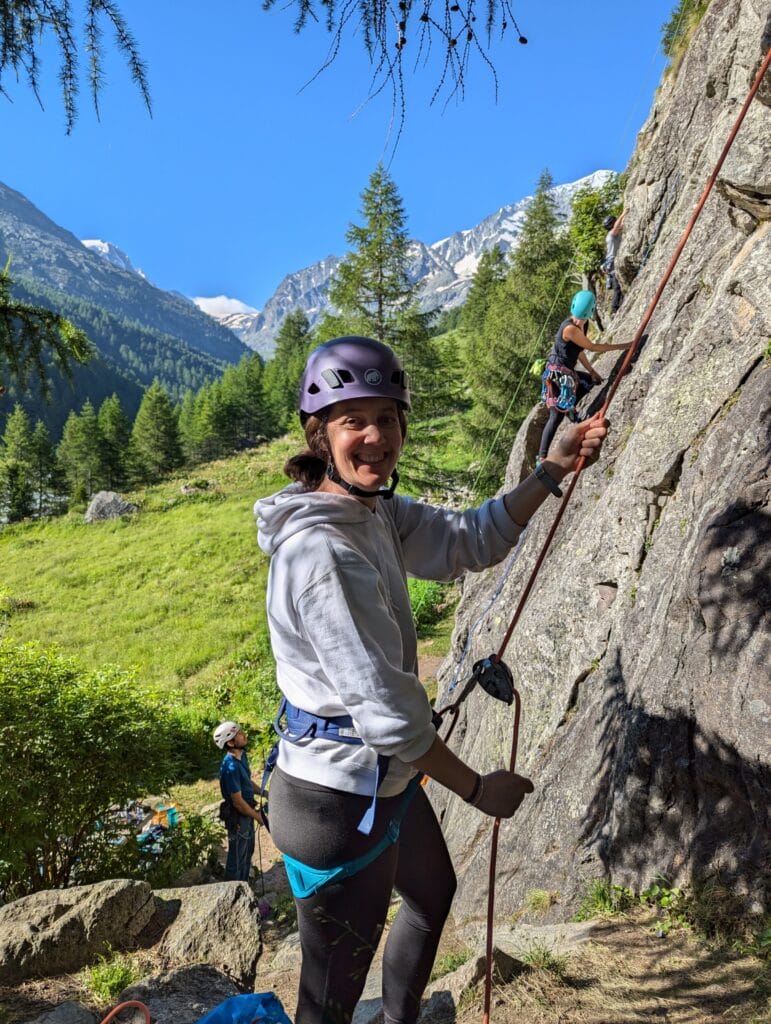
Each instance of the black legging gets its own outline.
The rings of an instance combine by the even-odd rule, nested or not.
[[[349,1024],[384,927],[393,888],[403,901],[389,932],[383,956],[383,1007],[385,1024],[412,1024],[418,1018],[421,996],[425,988],[456,887],[455,876],[442,832],[424,790],[419,786],[402,821],[399,840],[384,851],[369,867],[341,883],[328,885],[312,897],[296,900],[302,957],[296,1024]],[[378,799],[375,823],[371,836],[363,836],[356,828],[370,800],[299,780],[275,769],[271,783],[269,804],[272,839],[281,851],[317,869],[336,866],[363,853],[377,842],[401,801],[401,796]]]

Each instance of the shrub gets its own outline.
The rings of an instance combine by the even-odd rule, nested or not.
[[[139,979],[140,973],[130,958],[123,954],[113,954],[110,950],[110,955],[100,957],[97,964],[85,970],[85,985],[91,993],[104,1003],[112,1003],[121,991]]]
[[[76,871],[91,874],[100,867],[131,856],[125,825],[109,808],[123,805],[140,793],[163,791],[178,773],[167,701],[140,687],[130,674],[113,667],[87,672],[74,661],[34,644],[17,644],[3,638],[0,642],[0,799],[0,860],[3,864],[2,893],[7,900],[40,889],[67,886]]]
[[[595,879],[589,884],[578,911],[573,919],[577,921],[587,921],[599,916],[611,916],[619,914],[631,909],[635,902],[634,894],[627,888],[614,884],[605,879]]]
[[[679,0],[667,22],[662,27],[662,50],[664,54],[675,62],[682,56],[695,29],[709,6],[710,0]]]
[[[412,612],[415,622],[418,637],[424,637],[430,632],[430,628],[442,619],[448,595],[449,585],[433,581],[411,578],[407,581]]]

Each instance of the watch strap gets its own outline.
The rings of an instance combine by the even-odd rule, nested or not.
[[[563,498],[563,493],[558,484],[545,468],[542,463],[538,463],[535,469],[535,475],[540,482],[555,496],[559,498]]]

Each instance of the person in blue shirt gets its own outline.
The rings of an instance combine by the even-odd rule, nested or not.
[[[226,750],[219,772],[220,787],[224,803],[224,818],[228,834],[228,850],[225,871],[225,881],[248,881],[255,844],[255,822],[258,818],[258,813],[255,809],[255,794],[246,749],[248,742],[247,736],[238,724],[232,721],[226,721],[217,726],[213,735],[214,741],[220,749]]]

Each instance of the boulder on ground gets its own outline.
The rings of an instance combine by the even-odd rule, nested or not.
[[[77,971],[109,949],[126,948],[151,919],[155,910],[150,887],[146,882],[118,879],[60,890],[45,890],[16,900],[0,908],[0,984],[16,984],[26,978],[58,975]]]
[[[199,964],[172,970],[163,974],[149,977],[125,989],[117,998],[116,1003],[132,1000],[139,1000],[148,1007],[152,1021],[162,1024],[189,1024],[198,1020],[227,999],[240,993],[233,981],[211,966]]]
[[[61,1004],[53,1010],[48,1011],[34,1020],[29,1024],[97,1024],[97,1016],[80,1003],[71,1000]]]
[[[240,985],[251,988],[254,982],[258,960],[262,949],[258,898],[245,882],[220,882],[207,885],[159,890],[155,892],[156,922],[166,929],[157,952],[169,962],[176,964],[207,963],[231,977]]]
[[[478,953],[455,971],[430,983],[423,996],[426,1001],[422,1006],[419,1021],[423,1024],[441,1024],[445,1021],[453,1019],[463,997],[484,981],[486,966],[486,957],[484,953]],[[524,967],[520,961],[494,946],[492,951],[494,984],[499,985],[508,983]]]
[[[133,514],[139,507],[127,501],[114,491],[99,491],[92,497],[84,517],[87,523],[119,518],[124,515]]]

